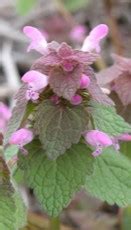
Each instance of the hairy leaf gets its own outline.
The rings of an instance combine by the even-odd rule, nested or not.
[[[61,96],[68,100],[70,100],[75,94],[77,90],[80,86],[80,79],[82,72],[81,67],[79,65],[71,72],[64,72],[60,67],[52,69],[51,73],[50,74],[50,85],[53,90],[57,95],[61,97]]]
[[[128,204],[131,204],[131,170],[130,163],[126,157],[124,157],[121,153],[115,152],[112,148],[108,148],[103,151],[103,152],[101,156],[97,157],[94,164],[95,165],[94,174],[89,177],[87,177],[85,188],[93,195],[103,200],[108,202],[109,204],[113,204],[115,203],[120,206],[124,206]]]
[[[5,230],[16,230],[24,226],[26,222],[26,212],[25,207],[22,200],[21,199],[19,195],[15,192],[14,194],[8,194],[0,193],[0,229]]]
[[[80,67],[78,66],[71,72],[65,72],[61,69],[63,68],[56,68],[52,69],[52,70],[50,74],[50,85],[53,90],[58,96],[63,97],[68,100],[70,100],[75,94],[77,90],[80,86],[80,79],[82,72]]]
[[[122,72],[122,70],[117,66],[119,65],[115,64],[107,68],[102,70],[96,74],[97,82],[100,87],[105,87],[109,85],[112,81],[119,77]]]
[[[118,95],[124,106],[128,106],[126,105],[131,104],[131,72],[130,74],[128,73],[124,73],[119,77],[120,78],[116,80],[115,85],[115,90]]]
[[[86,130],[86,129],[88,122],[88,115],[83,106],[79,105],[80,106],[73,106],[71,107],[59,105],[54,105],[49,101],[48,100],[43,102],[38,106],[37,111],[35,115],[35,122],[34,127],[36,131],[37,135],[38,134],[43,147],[46,151],[47,156],[52,159],[56,159],[59,155],[63,154],[66,150],[70,148],[73,143],[78,143],[80,139],[82,131]]]
[[[117,114],[115,109],[114,107],[106,106],[105,106],[101,104],[92,103],[91,112],[93,119],[95,127],[95,128],[107,133],[113,136],[116,136],[122,134],[122,133],[131,132],[131,126],[126,122],[125,122],[123,118]]]
[[[7,128],[7,129],[4,140],[4,144],[5,146],[8,142],[9,138],[13,132],[15,132],[19,127],[21,123],[25,113],[27,104],[27,101],[25,97],[26,92],[27,88],[28,87],[24,84],[23,84],[16,95],[16,105],[13,110],[12,112],[12,116],[10,120],[9,121]]]
[[[24,225],[26,221],[26,212],[25,207],[22,200],[20,196],[15,190],[11,182],[11,179],[9,170],[4,160],[1,155],[0,158],[0,229],[5,230],[13,230],[18,229]]]
[[[105,94],[103,92],[100,87],[97,83],[95,75],[94,76],[93,71],[91,75],[89,75],[90,77],[90,85],[88,86],[88,90],[90,94],[92,99],[97,102],[105,105],[110,105],[114,106],[114,102]]]
[[[86,176],[93,173],[93,165],[94,159],[91,155],[90,149],[84,144],[73,145],[65,154],[61,156],[56,160],[52,161],[47,158],[43,149],[42,149],[39,141],[35,140],[35,141],[28,145],[27,148],[29,152],[28,156],[25,157],[21,155],[18,165],[24,172],[26,181],[29,186],[34,189],[34,191],[38,200],[44,209],[48,214],[52,216],[56,216],[60,213],[63,208],[67,206],[75,192],[79,191],[81,187],[85,182]]]
[[[112,66],[105,69],[96,74],[98,84],[102,87],[102,86],[106,86],[110,87],[112,85],[109,83],[113,83],[113,90],[115,90],[124,106],[131,104],[131,65],[131,59],[127,58],[114,54],[112,56],[114,60],[114,64]],[[111,88],[112,90],[112,87]]]

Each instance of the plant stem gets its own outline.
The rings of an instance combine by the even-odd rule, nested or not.
[[[60,221],[59,217],[53,217],[51,218],[50,219],[50,225],[49,230],[60,230]]]

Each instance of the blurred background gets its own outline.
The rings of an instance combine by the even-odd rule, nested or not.
[[[14,104],[13,96],[17,91],[21,84],[20,79],[25,72],[29,70],[34,60],[41,56],[32,50],[29,54],[26,52],[29,40],[24,35],[22,31],[25,25],[35,26],[41,30],[49,42],[53,40],[60,42],[65,41],[73,47],[76,48],[80,48],[84,39],[89,33],[92,28],[100,23],[104,23],[108,25],[110,30],[108,37],[102,42],[101,57],[93,66],[96,73],[105,69],[113,64],[113,60],[111,54],[114,53],[129,58],[131,57],[131,0],[0,0],[0,97],[1,107],[3,102],[7,107],[9,117],[3,118],[2,109],[0,111],[0,128],[3,133],[6,127],[6,124],[10,116],[11,110]],[[86,194],[82,191],[74,199],[67,209],[65,209],[61,215],[61,230],[68,230],[131,230],[131,208],[130,206],[124,209],[119,208],[115,205],[111,206],[106,203],[94,198]],[[29,207],[28,226],[23,229],[30,230],[37,230],[47,229],[48,223],[48,218],[46,214],[41,211],[40,206],[34,198],[33,191],[23,185],[20,188],[24,196]],[[110,96],[115,100],[118,111],[128,122],[131,122],[131,104],[123,105],[120,99],[115,92],[111,92]],[[128,157],[131,150],[131,145],[129,142],[127,147],[123,146],[123,150]]]

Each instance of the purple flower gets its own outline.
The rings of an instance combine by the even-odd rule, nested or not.
[[[71,99],[71,101],[70,101],[72,105],[79,105],[82,101],[82,97],[79,95],[78,94],[74,95]]]
[[[76,92],[80,87],[80,80],[82,75],[86,70],[88,73],[88,69],[90,69],[89,65],[93,63],[96,59],[96,54],[74,50],[69,46],[65,43],[63,43],[57,46],[50,46],[48,54],[41,57],[40,59],[36,61],[32,67],[32,69],[38,70],[45,74],[49,76],[49,84],[55,94],[68,100],[72,100],[71,99],[76,93]]]
[[[33,140],[33,135],[32,131],[26,128],[22,128],[18,130],[12,134],[9,140],[9,144],[17,145],[21,151],[25,154],[27,154],[27,150],[24,148],[22,147],[25,145],[29,143]]]
[[[45,54],[43,53],[47,52],[47,44],[48,44],[44,35],[45,35],[44,33],[42,34],[37,28],[29,26],[25,26],[23,29],[23,31],[27,37],[29,37],[31,41],[30,45],[29,45],[27,50],[28,52],[33,49],[34,49],[41,53],[41,54]]]
[[[4,133],[6,130],[7,123],[11,116],[11,111],[10,110],[4,103],[0,102],[0,132]]]
[[[80,87],[81,89],[85,89],[89,86],[90,82],[90,79],[87,75],[83,74],[80,80]]]
[[[29,100],[36,101],[39,97],[39,93],[41,93],[48,84],[48,78],[49,80],[48,76],[45,75],[39,72],[32,70],[30,71],[29,71],[22,77],[22,81],[28,84],[28,90],[27,88],[26,99]]]
[[[35,49],[39,51],[43,54],[42,57],[35,62],[32,67],[34,71],[38,70],[42,74],[48,78],[45,79],[49,80],[49,86],[58,97],[62,97],[70,101],[71,101],[77,92],[78,89],[86,89],[90,83],[90,79],[87,77],[91,77],[92,73],[90,66],[97,58],[99,56],[93,51],[98,50],[100,40],[107,34],[108,27],[105,25],[99,25],[93,30],[91,32],[83,46],[81,50],[75,50],[64,42],[60,44],[56,42],[47,43],[41,32],[36,29],[37,28],[27,26],[24,28],[24,32],[27,36],[31,38],[31,43],[28,50]],[[38,89],[33,89],[30,82],[27,82],[29,87],[26,96],[27,100],[35,101],[39,98],[39,94],[41,90],[37,83],[39,81],[37,76],[37,80],[34,85],[38,86]],[[87,49],[83,48],[89,43],[88,47],[92,47],[94,48]],[[89,76],[85,76],[84,77],[85,72]],[[30,81],[34,82],[34,79]]]
[[[108,30],[109,30],[107,25],[103,24],[101,24],[99,25],[94,28],[93,29],[90,33],[86,38],[83,43],[82,50],[83,51],[94,51],[94,50],[99,53],[100,51],[100,41],[108,34]]]
[[[118,140],[123,141],[131,141],[131,135],[127,133],[125,133],[117,137]]]
[[[77,42],[82,42],[84,39],[87,31],[85,26],[83,25],[77,25],[74,27],[73,28],[70,33],[70,35],[71,39]]]
[[[101,131],[97,130],[92,130],[90,131],[85,133],[84,136],[87,143],[91,145],[91,146],[95,148],[95,151],[91,154],[95,157],[101,154],[103,149],[103,148],[113,145],[113,142],[111,137],[110,137],[105,133]]]

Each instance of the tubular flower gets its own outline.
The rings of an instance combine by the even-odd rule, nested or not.
[[[23,76],[22,80],[28,84],[28,88],[26,98],[35,102],[39,98],[39,94],[49,82],[49,86],[55,95],[62,97],[74,103],[72,100],[75,98],[76,100],[77,89],[85,89],[89,86],[90,82],[89,76],[93,75],[90,65],[97,59],[98,55],[95,51],[96,47],[98,48],[100,40],[107,34],[108,27],[105,25],[99,25],[91,32],[89,36],[91,39],[85,43],[89,43],[89,48],[93,43],[93,49],[85,49],[83,44],[82,50],[75,50],[64,42],[60,44],[56,42],[47,43],[41,32],[37,29],[33,27],[28,26],[24,27],[24,33],[31,39],[31,43],[27,50],[35,49],[41,53],[42,57],[35,62],[32,67],[32,71],[29,72]],[[30,78],[29,74],[34,75],[38,74],[36,77]],[[38,84],[41,78],[42,83]],[[39,76],[37,70],[40,71]],[[43,73],[43,78],[41,77]],[[80,102],[80,95],[79,100]]]
[[[42,90],[43,92],[43,90],[48,84],[48,76],[45,75],[39,72],[32,70],[30,71],[29,71],[22,77],[22,81],[28,84],[28,87],[26,95],[26,99],[29,100],[35,101],[36,100],[39,98],[39,92],[40,94]]]
[[[74,95],[71,99],[71,101],[70,101],[72,105],[79,105],[82,101],[82,97],[79,95],[78,94]]]
[[[0,102],[0,132],[4,133],[6,130],[7,123],[11,116],[11,111],[10,110],[4,103]]]
[[[92,154],[94,157],[99,156],[102,152],[103,148],[113,145],[113,142],[111,138],[105,133],[98,130],[92,130],[90,131],[85,133],[84,136],[87,143],[91,145],[91,146],[95,148],[95,150]]]
[[[117,137],[118,140],[123,141],[131,141],[131,135],[127,133],[125,133]]]
[[[24,34],[31,40],[31,42],[27,49],[27,53],[28,52],[33,49],[36,50],[42,54],[45,54],[43,53],[47,52],[47,44],[48,44],[45,37],[44,38],[44,34],[41,33],[37,28],[29,26],[25,26],[23,29]]]
[[[75,41],[78,42],[84,41],[83,40],[85,37],[87,31],[85,26],[83,25],[77,25],[74,27],[73,28],[70,33],[70,38]]]
[[[26,128],[22,128],[18,130],[12,134],[9,140],[9,144],[17,145],[21,151],[25,154],[27,154],[27,151],[23,146],[29,143],[33,140],[33,135],[32,131]]]
[[[83,43],[82,50],[83,51],[91,51],[95,50],[98,54],[99,53],[101,49],[100,48],[100,41],[107,35],[109,30],[107,25],[103,24],[101,24],[99,25],[94,28],[93,29],[90,33],[86,38]]]

